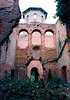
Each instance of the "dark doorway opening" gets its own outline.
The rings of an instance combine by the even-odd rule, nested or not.
[[[65,83],[67,81],[66,72],[66,68],[68,67],[64,66],[62,68],[62,78]]]
[[[35,67],[31,69],[31,80],[36,81],[38,81],[39,73],[38,74],[38,69]]]
[[[11,72],[11,79],[14,79],[14,69],[12,69]]]

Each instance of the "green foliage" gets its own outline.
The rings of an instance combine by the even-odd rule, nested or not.
[[[26,68],[28,67],[25,65],[21,67]]]
[[[60,39],[58,39],[58,56],[60,54],[62,47],[62,45]]]
[[[59,43],[60,51],[62,49],[62,45],[60,40],[59,39]]]
[[[28,81],[24,78],[20,79],[13,79],[12,81],[10,77],[5,79],[2,81],[0,81],[0,92],[1,100],[62,100],[68,100],[66,99],[67,97],[66,96],[65,93],[67,92],[63,89],[65,88],[69,88],[70,90],[70,86],[67,84],[63,84],[63,82],[58,78],[59,79],[55,78],[53,80],[53,77],[51,82],[51,80],[47,81],[46,82],[46,88],[44,88],[43,83],[43,82],[44,81],[40,80],[36,82],[32,81]],[[66,98],[65,97],[65,99],[64,98],[65,96]]]
[[[70,39],[67,39],[67,42],[70,42]]]
[[[67,25],[67,26],[70,30],[70,1],[68,0],[55,0],[57,3],[56,8],[57,6],[56,12],[57,10],[56,15],[58,18],[59,16],[59,21],[60,19],[62,23]]]

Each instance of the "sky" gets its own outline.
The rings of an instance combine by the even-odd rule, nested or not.
[[[41,7],[42,8],[48,13],[46,23],[50,23],[48,24],[52,23],[50,24],[55,24],[57,20],[58,19],[54,19],[53,17],[56,13],[56,3],[54,1],[56,0],[19,0],[19,5],[21,12],[22,12],[28,8],[31,7]],[[22,18],[21,21],[22,22],[23,22]]]

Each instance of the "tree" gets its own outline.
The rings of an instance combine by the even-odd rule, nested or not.
[[[57,6],[56,12],[57,10],[56,15],[58,18],[59,16],[59,20],[64,24],[66,24],[67,28],[69,28],[70,30],[70,0],[56,0],[57,3],[56,8]]]

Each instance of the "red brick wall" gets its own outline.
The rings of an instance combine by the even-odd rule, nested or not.
[[[56,58],[57,58],[57,49],[55,48],[45,48],[45,61],[52,60]]]
[[[50,62],[52,63],[48,63],[44,65],[45,70],[44,71],[43,75],[45,76],[43,77],[47,79],[49,71],[50,68],[52,76],[53,77],[57,77],[56,74],[57,76],[56,69],[56,62]]]
[[[45,61],[52,60],[56,58],[57,58],[57,54],[56,39],[56,32],[55,25],[49,24],[38,24],[40,25],[36,24],[19,24],[18,29],[17,35],[18,34],[20,30],[27,30],[28,34],[28,46],[24,48],[23,49],[23,45],[27,45],[22,41],[23,40],[19,41],[19,37],[18,36],[17,41],[15,53],[15,65],[16,67],[20,67],[21,70],[22,66],[24,67],[24,66],[29,60],[29,58],[30,60],[32,56],[34,60],[38,60],[38,62],[41,57],[41,61]],[[56,64],[54,61],[53,63],[49,63],[43,66],[47,67],[46,68],[46,70],[48,65],[48,69],[49,71],[49,67],[51,70],[53,75],[54,72],[55,74]],[[46,43],[45,40],[45,34],[46,30],[50,30],[48,31],[52,30],[53,34],[53,37],[46,37],[47,39]],[[35,63],[33,63],[34,65],[30,65],[32,66],[30,68],[28,67],[26,68],[29,68],[29,69],[35,67],[34,64],[35,66]],[[37,34],[37,33],[41,36],[39,37],[38,38],[36,34]],[[36,33],[34,36],[36,37],[34,37],[32,38],[33,35],[31,34]],[[47,72],[46,74],[48,74],[48,71]],[[38,66],[36,66],[36,67],[40,67]],[[29,66],[31,63],[30,61],[30,63]],[[43,71],[42,72],[43,74]]]
[[[27,60],[28,52],[28,47],[27,49],[23,49],[17,48],[15,52],[16,52],[15,57],[15,66],[19,67],[20,66],[21,67],[25,65],[28,59]]]
[[[60,59],[58,61],[57,66],[58,64],[59,76],[62,77],[62,67],[64,66],[68,67],[66,69],[66,74],[67,80],[70,84],[70,76],[69,78],[70,74],[70,55],[69,51],[70,45],[69,46],[70,43],[68,42],[67,42],[64,49]],[[59,43],[58,40],[58,36],[61,42],[62,47],[61,48],[63,47],[66,37],[67,39],[67,35],[66,26],[62,24],[61,25],[58,21],[56,25],[57,33],[57,43]],[[61,51],[60,49],[59,53]]]
[[[11,68],[9,64],[6,64],[0,63],[0,79],[4,78],[7,74],[8,73],[11,71]]]

